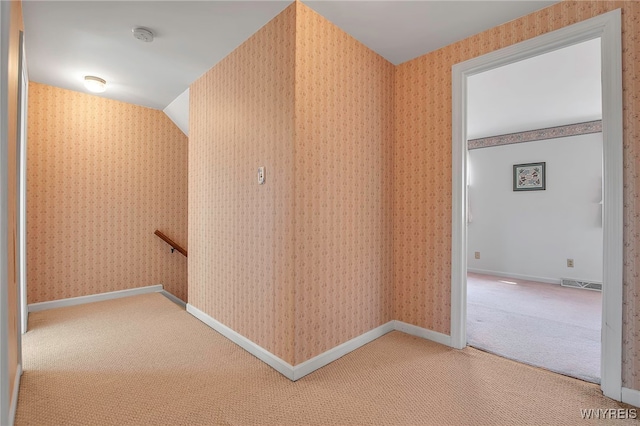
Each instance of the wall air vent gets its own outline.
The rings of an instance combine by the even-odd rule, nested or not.
[[[561,281],[561,285],[567,287],[571,287],[584,289],[598,291],[602,291],[602,283],[586,281],[571,279],[567,279],[563,278]]]

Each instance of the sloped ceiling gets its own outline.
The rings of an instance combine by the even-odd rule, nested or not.
[[[84,91],[83,80],[84,75],[94,75],[107,80],[108,88],[101,96],[162,110],[187,89],[192,82],[227,55],[286,7],[290,1],[39,1],[24,1],[23,6],[27,57],[30,80],[71,90]],[[145,43],[133,38],[132,29],[140,26],[150,28],[156,35],[154,42]]]
[[[23,2],[29,78],[33,81],[78,91],[85,91],[82,81],[84,75],[96,75],[108,81],[108,90],[100,96],[163,110],[189,87],[191,83],[228,54],[291,3],[291,0],[277,1],[40,1],[27,0]],[[394,64],[404,62],[486,29],[550,5],[556,1],[519,1],[309,1],[305,3]],[[148,27],[157,36],[152,43],[139,42],[132,35],[132,29],[139,26]]]

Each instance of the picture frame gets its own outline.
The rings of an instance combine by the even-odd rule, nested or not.
[[[517,164],[513,165],[513,191],[531,191],[546,190],[546,162],[536,162],[532,163]]]

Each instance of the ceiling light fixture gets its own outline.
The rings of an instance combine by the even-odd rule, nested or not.
[[[132,29],[133,36],[137,39],[144,42],[152,42],[154,39],[154,35],[152,31],[146,28],[142,27],[138,27]]]
[[[94,76],[85,76],[84,81],[85,87],[90,91],[96,93],[103,93],[106,89],[106,82],[104,79]]]

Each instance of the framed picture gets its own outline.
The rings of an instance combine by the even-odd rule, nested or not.
[[[546,189],[545,176],[545,162],[538,162],[536,163],[530,163],[513,165],[513,191],[527,191],[544,190]]]

